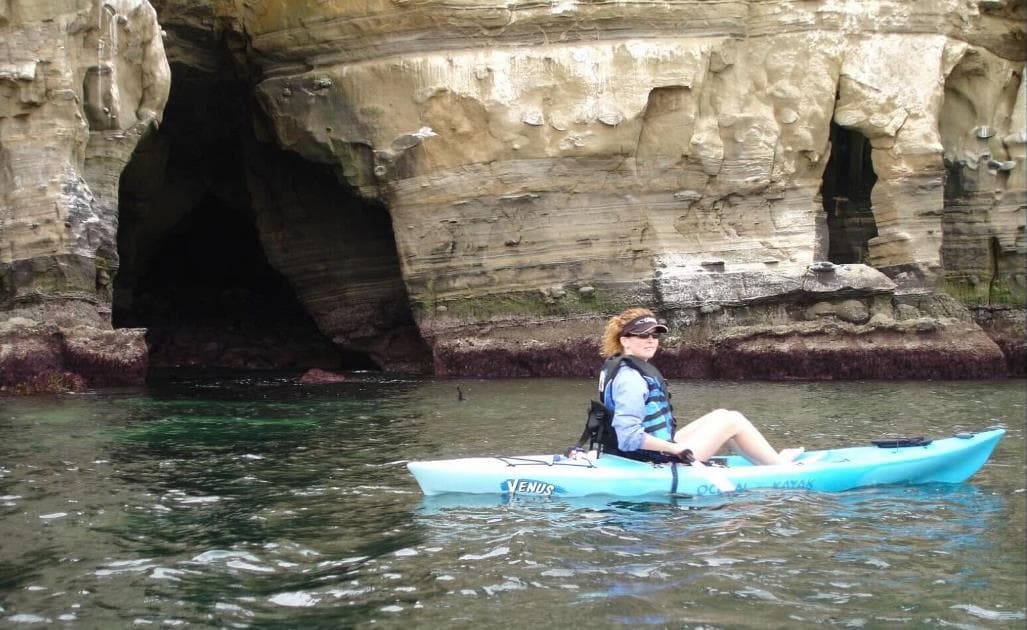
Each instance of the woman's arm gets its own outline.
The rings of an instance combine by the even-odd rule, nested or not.
[[[634,369],[621,369],[614,378],[611,392],[614,404],[615,413],[612,423],[617,435],[619,449],[626,452],[642,449],[671,454],[677,454],[684,450],[684,446],[649,435],[643,430],[642,423],[645,413],[645,400],[648,394],[648,387],[643,377]]]
[[[628,452],[638,450],[642,447],[646,435],[642,426],[642,421],[645,415],[645,400],[648,393],[648,388],[642,376],[633,369],[621,369],[615,376],[611,389],[612,405],[615,412],[612,425],[616,432],[619,450]]]
[[[667,441],[645,433],[641,448],[648,450],[675,455],[679,454],[686,449],[685,445]]]

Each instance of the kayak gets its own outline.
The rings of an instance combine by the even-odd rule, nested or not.
[[[953,437],[941,439],[905,438],[877,441],[871,445],[805,452],[789,464],[755,465],[740,456],[717,457],[711,464],[652,464],[608,454],[571,459],[561,455],[538,455],[470,458],[408,462],[407,466],[426,496],[455,493],[566,497],[605,495],[626,497],[659,494],[707,496],[758,488],[832,492],[885,484],[958,483],[967,480],[983,466],[1005,433],[1002,428],[992,428],[978,433],[958,433]]]

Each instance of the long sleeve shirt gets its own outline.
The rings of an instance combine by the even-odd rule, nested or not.
[[[615,413],[612,424],[616,432],[618,443],[618,448],[627,452],[638,450],[642,447],[645,435],[642,423],[645,416],[645,402],[649,392],[648,386],[641,374],[633,369],[621,369],[616,374],[612,384],[611,393],[611,402]]]

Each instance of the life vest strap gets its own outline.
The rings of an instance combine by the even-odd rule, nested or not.
[[[634,453],[623,452],[618,448],[617,437],[612,425],[614,411],[606,405],[605,390],[613,381],[621,367],[627,364],[645,377],[650,394],[655,391],[660,391],[665,395],[658,395],[648,399],[648,403],[667,403],[667,409],[658,413],[648,414],[643,420],[643,427],[649,434],[655,426],[673,433],[672,410],[669,402],[670,396],[665,380],[656,368],[647,362],[626,355],[615,355],[606,360],[601,371],[602,376],[598,392],[599,400],[590,400],[585,427],[576,445],[569,450],[595,450],[599,455],[606,452],[644,461],[666,461],[661,453],[642,451]]]

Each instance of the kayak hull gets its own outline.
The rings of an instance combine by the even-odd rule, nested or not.
[[[935,440],[925,445],[895,447],[861,446],[803,453],[794,463],[780,465],[753,465],[738,455],[725,458],[726,467],[651,464],[606,454],[596,459],[570,460],[559,455],[538,455],[511,457],[491,457],[409,462],[407,466],[425,495],[455,493],[569,497],[604,495],[628,497],[658,494],[676,494],[706,496],[757,488],[834,492],[881,484],[958,483],[969,478],[983,466],[1004,434],[1004,429],[992,429],[974,434],[959,434],[955,437]]]

